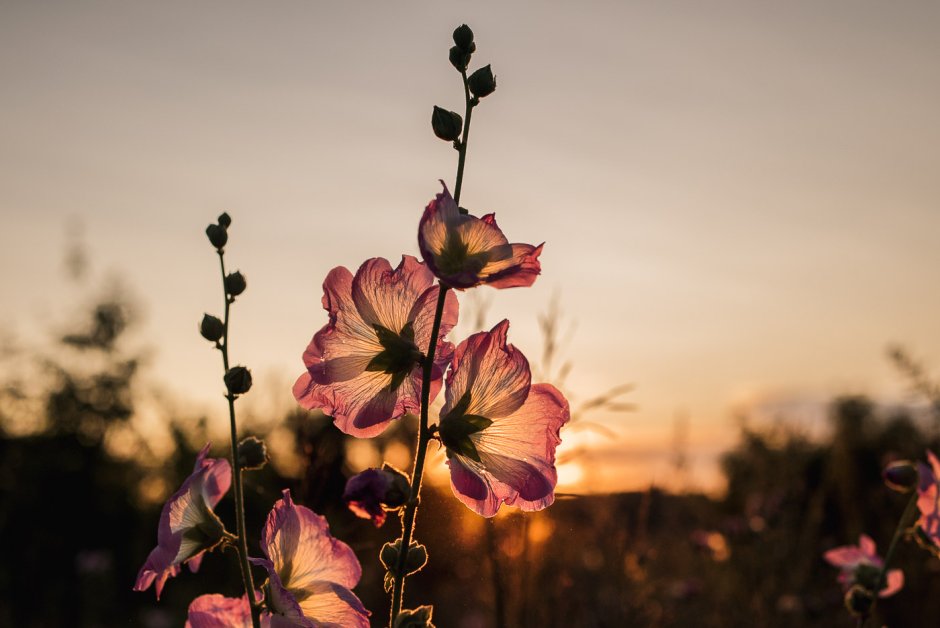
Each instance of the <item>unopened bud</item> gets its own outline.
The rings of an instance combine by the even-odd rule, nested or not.
[[[459,138],[462,130],[463,121],[461,116],[455,112],[450,111],[434,105],[432,116],[432,128],[435,135],[439,138],[446,141],[453,141]]]
[[[404,576],[408,576],[419,571],[426,565],[428,557],[426,547],[414,541],[411,541],[406,559]],[[401,545],[401,539],[397,539],[394,543],[386,543],[382,548],[380,552],[380,560],[389,572],[394,575],[397,571],[399,556]]]
[[[224,334],[224,323],[218,318],[209,314],[205,314],[200,324],[200,333],[205,339],[211,342],[216,342],[220,340]]]
[[[478,98],[482,98],[494,92],[496,88],[496,82],[490,64],[473,72],[467,79],[470,91]]]
[[[218,218],[218,224],[227,229],[231,224],[231,218],[227,212],[223,212]]]
[[[224,280],[224,287],[227,294],[234,297],[243,293],[246,288],[246,281],[244,276],[238,271],[227,275]]]
[[[854,585],[848,589],[845,595],[844,602],[847,609],[853,616],[860,617],[866,617],[871,610],[874,603],[875,598],[871,591],[859,585]]]
[[[474,41],[474,35],[470,27],[466,24],[462,24],[454,30],[453,35],[454,42],[458,48],[468,53],[473,53],[476,48]]]
[[[217,224],[210,224],[206,229],[206,234],[211,244],[217,249],[221,250],[226,245],[228,237],[226,228],[224,226]]]
[[[909,493],[917,487],[919,480],[919,476],[918,471],[915,465],[909,461],[896,461],[888,465],[883,472],[883,478],[887,486],[893,490],[902,493]]]
[[[227,389],[230,394],[235,395],[243,394],[250,390],[252,383],[252,377],[250,372],[245,366],[235,366],[228,370],[224,376],[224,381]]]
[[[434,628],[432,621],[432,606],[422,606],[415,609],[410,609],[402,610],[396,618],[392,628]]]
[[[452,46],[449,51],[449,62],[460,72],[465,72],[469,64],[471,56],[470,53],[464,51],[457,46]]]
[[[261,440],[253,436],[249,436],[242,440],[238,445],[237,451],[240,469],[249,470],[257,470],[262,468],[267,462],[268,458],[265,443]]]

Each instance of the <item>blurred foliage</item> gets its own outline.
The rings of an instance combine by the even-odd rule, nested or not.
[[[430,549],[430,563],[408,584],[407,605],[434,604],[436,625],[456,628],[676,626],[851,626],[834,570],[821,559],[825,549],[856,542],[860,532],[870,533],[884,553],[906,498],[883,487],[879,471],[892,459],[921,459],[927,446],[940,451],[933,398],[925,415],[907,407],[884,410],[860,396],[832,402],[830,438],[813,440],[784,425],[742,429],[740,443],[722,459],[728,492],[720,500],[701,495],[671,495],[655,489],[636,493],[561,499],[546,511],[524,515],[509,509],[493,520],[484,520],[464,508],[445,487],[428,486],[418,517],[417,538]],[[161,412],[174,444],[169,458],[153,452],[135,420],[142,355],[128,348],[126,337],[135,324],[135,314],[118,295],[94,304],[81,323],[59,336],[54,358],[34,356],[42,386],[27,390],[13,371],[0,386],[0,550],[5,560],[0,576],[0,625],[32,627],[133,625],[153,628],[182,625],[188,603],[202,592],[238,595],[240,584],[234,555],[209,555],[198,577],[185,570],[168,583],[162,600],[131,590],[137,570],[154,544],[161,503],[185,478],[205,437],[205,419],[175,415],[168,402]],[[283,488],[291,488],[296,501],[328,516],[335,535],[352,546],[364,566],[358,593],[373,613],[373,626],[384,626],[388,607],[377,550],[399,532],[394,516],[379,530],[343,509],[340,499],[346,477],[356,470],[352,457],[364,444],[340,433],[326,416],[296,410],[277,423],[275,429],[289,433],[289,447],[300,464],[289,472],[275,464],[247,476],[246,493],[250,551],[255,555],[263,519]],[[879,603],[879,626],[936,626],[940,620],[940,562],[906,542],[896,555],[908,578],[900,594]],[[414,421],[406,420],[368,444],[376,460],[413,447]],[[934,391],[923,367],[907,368],[894,359],[917,391]],[[232,503],[225,499],[218,513],[232,528]],[[31,412],[32,430],[8,429]],[[224,443],[218,443],[213,455],[228,455]]]

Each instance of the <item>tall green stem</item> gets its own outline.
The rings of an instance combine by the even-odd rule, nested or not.
[[[874,610],[880,591],[886,584],[886,580],[889,566],[899,542],[904,535],[908,527],[913,514],[916,512],[916,506],[918,498],[918,492],[914,490],[902,515],[899,521],[892,539],[885,555],[884,562],[878,580],[878,590],[873,592],[875,597],[868,615],[862,618],[862,622],[858,625],[863,626]]]
[[[242,474],[238,458],[238,444],[234,402],[236,396],[227,392],[226,397],[228,401],[230,424],[232,459],[232,468],[234,483],[236,525],[237,533],[237,549],[242,576],[251,611],[253,628],[260,628],[260,616],[261,608],[255,597],[255,591],[249,562],[245,529],[245,519]],[[224,371],[227,373],[229,369],[229,357],[228,353],[229,341],[228,335],[229,331],[230,307],[232,300],[224,288],[226,275],[223,250],[218,250],[225,302],[223,339],[220,348],[223,360]]]
[[[411,496],[406,506],[402,521],[402,530],[401,547],[398,558],[393,586],[391,617],[392,625],[401,610],[408,550],[410,545],[418,504],[427,449],[432,436],[429,426],[429,413],[431,380],[436,349],[448,286],[440,284],[434,320],[428,349],[423,366],[419,433],[411,485]]]
[[[467,79],[466,71],[462,71],[461,75],[463,82],[465,97],[465,111],[463,132],[459,144],[457,148],[459,153],[458,166],[455,184],[454,197],[455,203],[459,205],[459,200],[461,194],[468,141],[472,112],[476,102],[471,96]]]

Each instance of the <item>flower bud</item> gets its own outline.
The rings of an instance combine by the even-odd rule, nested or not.
[[[396,618],[392,628],[434,628],[434,624],[431,622],[432,618],[432,606],[422,606],[415,609],[410,609],[402,610]]]
[[[449,62],[460,72],[465,72],[470,61],[471,56],[470,53],[463,51],[457,46],[450,47],[449,56]]]
[[[474,34],[468,25],[462,24],[454,30],[453,35],[454,42],[458,48],[467,53],[473,53],[476,48],[474,41]]]
[[[224,280],[224,287],[227,294],[234,297],[243,293],[246,288],[246,281],[244,276],[238,271],[227,275]]]
[[[494,92],[496,88],[495,78],[492,72],[490,64],[473,72],[468,78],[468,83],[470,91],[478,98],[482,98]]]
[[[227,242],[228,237],[226,228],[218,224],[210,224],[206,229],[206,234],[211,244],[217,249],[221,250]]]
[[[226,229],[231,226],[231,217],[224,211],[218,218],[218,224]]]
[[[252,379],[250,371],[245,366],[235,366],[228,370],[224,376],[224,381],[228,392],[232,395],[244,394],[250,390],[252,383]]]
[[[909,493],[917,487],[919,480],[919,476],[918,471],[915,465],[909,461],[897,461],[889,464],[883,471],[883,478],[887,486],[893,490],[902,493]]]
[[[432,116],[432,128],[436,136],[441,139],[447,141],[453,141],[458,139],[461,133],[463,121],[461,115],[434,105]]]
[[[853,585],[846,593],[844,598],[845,606],[852,615],[858,617],[864,617],[868,615],[874,603],[875,597],[869,590],[859,585]]]
[[[238,445],[237,451],[240,469],[249,470],[257,470],[262,468],[267,463],[268,459],[265,443],[252,435],[243,439]]]
[[[200,324],[200,333],[205,339],[211,342],[217,342],[224,336],[224,323],[218,318],[209,314],[205,314]]]
[[[343,495],[343,499],[352,512],[361,518],[371,519],[376,527],[381,527],[386,519],[386,511],[398,509],[406,503],[410,494],[410,481],[407,475],[389,465],[385,465],[382,469],[368,469],[350,478],[347,482]]]
[[[406,558],[405,571],[405,577],[419,571],[426,565],[428,557],[426,547],[414,541],[410,541],[409,550]],[[394,543],[386,543],[380,551],[380,560],[389,572],[394,575],[396,573],[401,544],[401,539],[397,539]]]

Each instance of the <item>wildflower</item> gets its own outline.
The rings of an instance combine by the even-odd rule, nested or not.
[[[428,267],[445,284],[461,290],[485,283],[495,288],[530,287],[541,270],[538,258],[544,245],[510,244],[496,223],[494,214],[488,214],[480,218],[461,212],[445,185],[443,190],[426,208],[419,225],[419,248]]]
[[[343,499],[351,510],[360,518],[371,519],[376,527],[381,527],[386,519],[386,511],[398,509],[405,504],[410,493],[410,482],[407,476],[389,465],[380,469],[370,468],[350,478],[347,482],[343,495]]]
[[[268,517],[262,536],[262,550],[267,558],[250,558],[254,564],[262,566],[268,571],[269,581],[266,587],[266,604],[273,626],[296,626],[308,628],[369,628],[369,613],[351,590],[358,583],[361,576],[361,567],[353,551],[345,544],[331,536],[326,520],[307,508],[293,505],[289,490],[284,490],[282,499],[277,502]]]
[[[940,552],[940,460],[928,449],[927,454],[929,466],[918,462],[919,478],[917,506],[920,512],[920,517],[917,522],[917,527],[920,532],[920,536],[931,543],[934,553]]]
[[[375,257],[362,264],[354,277],[345,267],[333,268],[324,282],[323,306],[329,313],[330,322],[315,334],[303,356],[307,370],[295,383],[293,392],[300,405],[308,409],[319,409],[333,417],[338,428],[348,434],[360,437],[373,437],[384,431],[390,421],[407,413],[419,411],[423,353],[429,344],[438,290],[433,284],[434,276],[426,266],[412,256],[405,256],[394,271],[387,260]],[[457,322],[458,305],[455,296],[447,294],[432,376],[431,399],[439,392],[444,369],[453,349],[451,344],[441,340]]]
[[[454,493],[469,508],[486,517],[495,515],[501,503],[516,505],[526,511],[541,510],[553,502],[557,476],[554,464],[555,450],[560,441],[559,430],[569,419],[569,405],[558,390],[549,384],[531,384],[531,373],[525,356],[506,341],[509,322],[503,319],[489,332],[475,333],[457,347],[447,381],[446,395],[439,426],[440,439],[446,448]]]
[[[158,545],[151,552],[140,570],[134,587],[134,591],[144,591],[154,582],[158,600],[167,579],[178,574],[182,563],[187,562],[192,572],[198,571],[204,552],[212,549],[220,543],[225,532],[224,525],[212,510],[231,486],[231,469],[228,460],[207,458],[210,445],[206,444],[197,457],[193,473],[185,480],[179,490],[173,494],[163,507],[158,527]]]
[[[217,594],[206,594],[195,598],[191,603],[188,610],[188,618],[184,628],[252,628],[252,621],[249,603],[246,595],[239,598],[230,598]],[[269,617],[264,617],[261,624],[266,628],[271,625]]]
[[[884,562],[877,553],[875,543],[869,536],[862,534],[859,538],[859,545],[841,546],[825,552],[824,559],[832,565],[840,569],[838,580],[842,585],[844,590],[848,591],[857,585],[871,591],[879,590],[879,597],[889,597],[901,589],[904,583],[904,575],[900,569],[892,569],[887,572],[884,585],[879,582]]]

